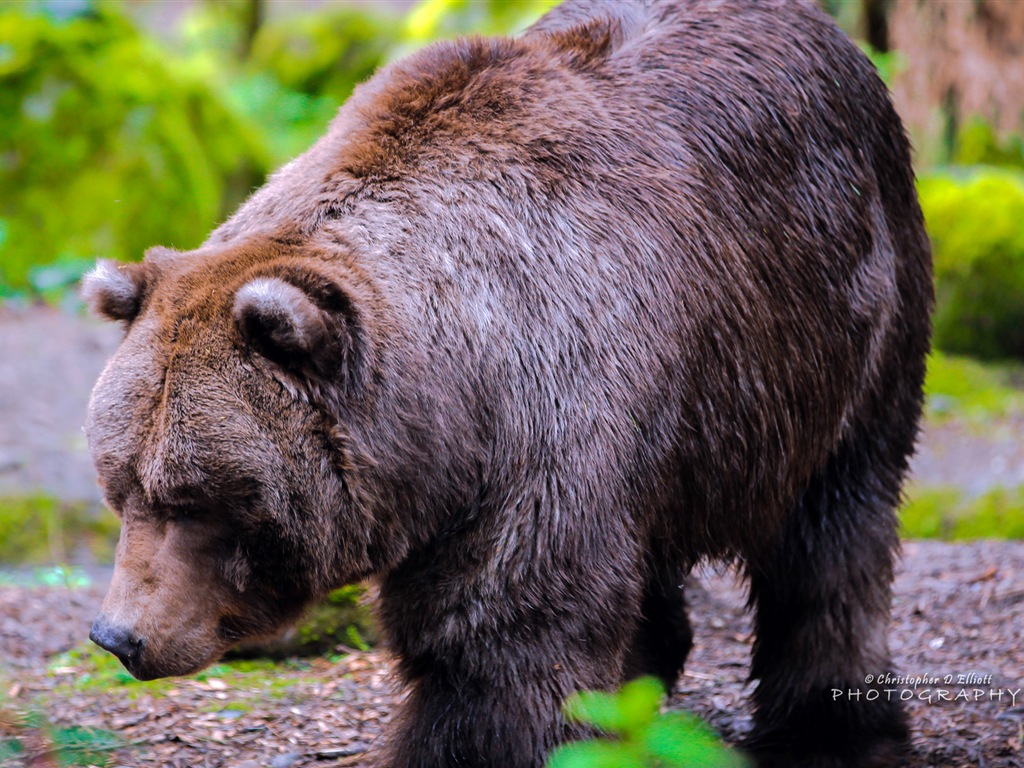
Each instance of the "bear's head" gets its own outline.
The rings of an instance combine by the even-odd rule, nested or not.
[[[126,336],[97,383],[89,406],[86,434],[106,502],[123,522],[112,583],[91,633],[93,640],[119,657],[131,673],[141,679],[191,673],[212,662],[237,641],[267,635],[293,619],[311,601],[340,584],[363,578],[372,570],[373,525],[361,515],[345,476],[350,463],[344,414],[362,403],[369,367],[359,297],[340,279],[338,261],[311,249],[270,240],[183,253],[153,248],[141,264],[100,263],[84,282],[83,293],[95,313],[124,323]]]

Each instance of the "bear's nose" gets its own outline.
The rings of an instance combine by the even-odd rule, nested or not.
[[[92,641],[102,648],[115,655],[130,670],[132,662],[137,660],[142,650],[143,640],[138,637],[128,628],[111,624],[104,615],[100,615],[93,624],[89,636]]]

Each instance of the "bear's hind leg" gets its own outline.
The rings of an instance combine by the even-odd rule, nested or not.
[[[664,573],[659,577],[650,579],[645,589],[641,608],[642,612],[631,647],[626,658],[624,679],[648,675],[658,677],[665,686],[667,694],[671,694],[693,644],[693,635],[687,612],[683,582],[683,574],[680,570],[674,579]]]
[[[751,676],[760,681],[754,694],[755,726],[746,746],[758,757],[760,766],[860,768],[896,765],[907,736],[907,724],[896,694],[878,679],[892,670],[886,635],[889,619],[894,562],[898,548],[896,509],[902,469],[890,470],[876,454],[878,444],[862,434],[861,440],[844,443],[806,490],[784,524],[777,546],[747,559],[751,602],[756,609],[756,638]]]

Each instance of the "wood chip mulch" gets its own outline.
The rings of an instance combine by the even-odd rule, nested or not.
[[[242,683],[210,676],[176,680],[156,692],[129,683],[106,688],[75,687],[80,668],[59,666],[60,654],[82,644],[102,596],[98,587],[78,588],[0,587],[0,767],[46,768],[61,765],[53,734],[58,729],[93,728],[118,735],[116,743],[90,742],[96,765],[187,768],[300,768],[304,766],[372,766],[374,746],[398,699],[386,653],[351,653],[336,662],[320,659],[281,665],[271,673],[246,677]],[[913,743],[907,767],[1024,768],[1024,542],[941,543],[908,541],[896,587],[890,640],[898,674],[924,681],[901,686],[912,721]],[[696,712],[732,741],[742,736],[750,726],[747,676],[751,634],[742,588],[729,573],[705,568],[690,596],[697,643],[669,706]],[[23,752],[5,757],[4,746],[16,738]]]

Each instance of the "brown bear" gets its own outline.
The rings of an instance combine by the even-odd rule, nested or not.
[[[278,172],[195,252],[152,249],[139,264],[100,263],[83,289],[97,312],[125,323],[126,336],[95,387],[86,431],[106,500],[123,521],[114,579],[90,636],[141,679],[193,673],[242,639],[272,632],[335,586],[372,577],[380,583],[380,619],[409,692],[385,747],[388,766],[541,766],[552,746],[573,735],[559,708],[573,690],[610,688],[646,672],[673,683],[692,644],[681,584],[696,562],[708,558],[736,561],[748,576],[756,629],[753,657],[755,724],[746,744],[764,766],[867,766],[894,759],[907,733],[901,709],[886,696],[834,697],[892,668],[886,637],[897,535],[896,508],[918,426],[932,296],[929,250],[914,187],[907,140],[879,77],[865,57],[812,3],[792,0],[690,0],[597,4],[570,0],[518,38],[470,38],[435,45],[383,69],[355,92],[318,144]]]

